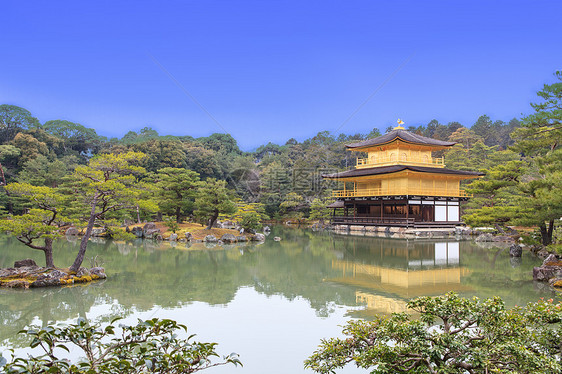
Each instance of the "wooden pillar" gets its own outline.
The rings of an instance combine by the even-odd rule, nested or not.
[[[406,223],[406,227],[408,228],[409,210],[409,202],[410,201],[406,200],[406,219],[407,219]]]

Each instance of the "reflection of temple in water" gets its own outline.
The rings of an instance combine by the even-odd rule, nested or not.
[[[406,305],[409,300],[421,296],[430,296],[442,294],[451,291],[461,292],[470,289],[462,284],[462,278],[468,274],[468,270],[461,267],[461,254],[460,247],[463,243],[448,241],[438,242],[394,240],[390,239],[382,240],[359,239],[349,245],[345,245],[345,251],[341,258],[332,261],[332,268],[340,274],[328,280],[355,288],[356,301],[367,306],[366,310],[360,311],[360,315],[365,316],[376,314],[387,314],[406,311]]]

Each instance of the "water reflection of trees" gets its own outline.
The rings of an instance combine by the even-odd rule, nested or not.
[[[534,298],[534,292],[528,281],[533,259],[525,257],[520,267],[512,269],[507,253],[496,255],[492,251],[479,249],[469,242],[446,244],[443,248],[443,242],[351,237],[302,230],[277,228],[274,234],[284,238],[279,242],[269,240],[263,245],[254,245],[218,247],[209,250],[195,244],[188,249],[185,243],[180,243],[174,248],[147,241],[135,243],[115,243],[97,240],[89,248],[87,256],[103,262],[109,276],[108,280],[84,286],[29,290],[0,290],[1,341],[8,338],[15,344],[14,334],[34,320],[40,320],[44,324],[88,315],[94,306],[104,306],[102,315],[95,318],[108,319],[117,315],[124,316],[137,311],[146,311],[155,307],[172,308],[198,301],[214,305],[226,304],[233,300],[239,288],[249,286],[266,295],[280,294],[288,299],[305,298],[320,316],[329,315],[335,304],[352,306],[365,303],[367,309],[355,315],[364,317],[374,313],[401,311],[409,298],[425,294],[435,294],[454,289],[467,295],[489,296],[497,294],[507,299],[510,305]],[[1,237],[0,267],[10,266],[16,260],[37,255],[8,237]],[[55,257],[59,265],[72,262],[79,243],[62,240],[55,246]]]

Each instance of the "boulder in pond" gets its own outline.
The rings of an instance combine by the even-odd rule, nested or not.
[[[265,235],[260,233],[256,233],[252,238],[252,240],[257,241],[265,241]]]
[[[38,276],[36,280],[30,284],[30,287],[44,287],[57,286],[61,285],[61,281],[60,278],[52,276],[51,274],[46,274]]]
[[[156,239],[157,237],[160,233],[160,229],[154,228],[156,229],[152,229],[144,230],[144,237],[148,239]]]
[[[274,241],[281,241],[281,238],[276,236],[275,238],[274,236]]]
[[[211,243],[215,243],[217,242],[217,238],[213,235],[207,235],[206,237],[205,235],[204,242]]]
[[[220,240],[226,243],[231,243],[236,242],[236,238],[233,234],[227,233],[222,236]]]
[[[31,283],[25,280],[18,279],[11,281],[2,283],[3,288],[4,287],[11,288],[29,288],[30,284]]]
[[[78,277],[87,276],[91,276],[91,272],[87,269],[83,267],[80,267],[76,273],[77,278]]]
[[[556,266],[546,266],[542,266],[533,268],[533,280],[538,281],[548,281],[553,278],[558,276],[562,276],[562,267]]]
[[[29,267],[38,267],[36,263],[33,259],[25,259],[23,260],[15,261],[14,266],[14,268]]]
[[[169,238],[170,241],[177,241],[178,235],[176,233],[172,233]]]
[[[143,233],[143,228],[139,226],[135,227],[133,227],[130,232],[138,238],[142,238],[144,234]]]
[[[89,270],[91,275],[96,277],[100,279],[106,279],[107,277],[105,273],[105,271],[103,267],[94,267]]]
[[[190,232],[186,232],[185,235],[185,237],[187,241],[191,241],[193,238],[192,234]]]
[[[515,238],[511,236],[503,235],[499,236],[493,236],[492,239],[493,242],[498,242],[513,243],[515,242]]]
[[[493,235],[489,233],[482,233],[484,234],[480,234],[475,240],[475,242],[492,242],[493,240]]]
[[[91,232],[91,236],[96,237],[101,237],[106,235],[107,234],[107,230],[105,228],[101,227],[96,227],[98,228],[93,228]]]
[[[240,235],[241,236],[237,236],[236,239],[237,242],[246,242],[247,240],[246,236]]]
[[[157,228],[155,223],[151,222],[147,222],[143,227],[143,231],[146,232],[148,230],[153,230]]]
[[[552,287],[562,289],[562,277],[554,277],[556,278],[552,278],[549,282],[549,285]]]
[[[509,251],[509,255],[512,257],[521,257],[522,255],[522,248],[521,246],[517,244],[513,244],[512,246],[511,244]]]
[[[226,221],[222,223],[222,228],[229,229],[234,229],[236,228],[236,224],[234,222],[230,221]]]
[[[562,262],[559,257],[555,254],[550,254],[544,259],[543,264],[543,266],[562,266]]]
[[[551,253],[544,249],[540,249],[536,254],[539,258],[544,260],[544,259],[548,258],[550,254]]]
[[[79,230],[75,227],[71,226],[73,227],[69,227],[65,232],[65,235],[70,236],[75,236],[79,235]]]

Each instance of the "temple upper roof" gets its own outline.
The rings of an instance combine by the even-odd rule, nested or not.
[[[347,148],[365,148],[387,144],[399,139],[407,143],[430,146],[443,147],[449,147],[455,145],[457,142],[451,142],[443,141],[422,136],[408,131],[402,128],[396,128],[391,131],[381,136],[359,142],[346,145]]]

